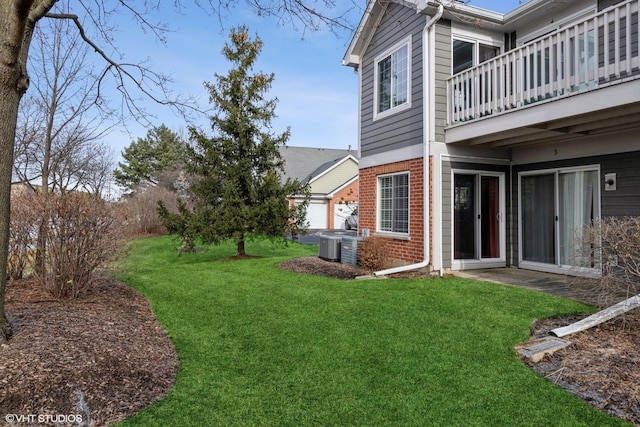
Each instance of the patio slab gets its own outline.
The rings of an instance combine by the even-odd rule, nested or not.
[[[585,279],[576,280],[575,277],[510,267],[502,268],[458,271],[452,272],[455,276],[527,288],[582,302],[594,306],[601,307],[622,301],[628,296],[618,295],[614,297],[608,296],[607,302],[603,300],[597,289],[595,280]]]

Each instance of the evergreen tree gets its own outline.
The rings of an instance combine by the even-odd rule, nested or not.
[[[139,138],[123,150],[122,155],[124,162],[118,162],[118,168],[114,172],[115,181],[120,186],[126,189],[132,190],[139,185],[157,185],[161,183],[163,174],[176,175],[184,163],[186,143],[174,132],[163,124],[149,130],[145,138]],[[167,177],[169,181],[173,182],[172,177]]]
[[[204,83],[216,113],[210,118],[213,135],[208,137],[194,128],[190,129],[190,143],[188,147],[188,170],[194,178],[190,188],[195,206],[192,212],[182,211],[171,215],[161,203],[158,211],[170,232],[182,233],[188,229],[188,236],[182,235],[184,247],[186,238],[200,237],[205,243],[216,243],[229,238],[236,239],[238,256],[245,256],[245,237],[251,234],[260,234],[272,237],[282,237],[289,232],[296,234],[304,229],[307,202],[309,197],[308,188],[296,180],[282,181],[284,163],[279,152],[290,136],[289,129],[279,135],[270,133],[271,121],[275,116],[276,99],[264,98],[274,79],[274,74],[251,73],[263,45],[259,38],[251,39],[244,25],[230,32],[230,42],[226,43],[222,53],[233,66],[226,76],[215,74],[216,84]],[[305,195],[305,202],[297,206],[289,205],[288,197],[292,195]]]

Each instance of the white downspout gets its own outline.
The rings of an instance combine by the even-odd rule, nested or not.
[[[431,30],[436,23],[442,16],[444,12],[443,4],[439,4],[437,12],[426,24],[423,31],[423,64],[427,64],[423,69],[423,86],[429,89],[428,98],[424,98],[423,103],[424,116],[423,125],[424,150],[423,151],[423,231],[424,259],[419,263],[391,268],[374,272],[373,276],[383,276],[396,273],[420,269],[428,266],[430,261],[430,240],[429,217],[430,200],[429,187],[429,172],[430,140],[433,118],[431,112],[431,103],[429,99],[433,96],[431,89],[431,75],[430,70],[433,65],[430,59],[430,49],[429,38]],[[417,13],[421,13],[423,9],[419,9]]]

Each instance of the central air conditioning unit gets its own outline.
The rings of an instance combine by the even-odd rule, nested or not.
[[[354,237],[342,237],[341,254],[341,263],[346,264],[353,265],[357,265],[357,251],[358,241],[362,241],[362,238]]]
[[[333,236],[320,236],[319,253],[319,257],[324,260],[334,262],[339,262],[341,258],[341,238]]]

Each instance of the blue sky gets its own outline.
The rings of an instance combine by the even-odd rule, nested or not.
[[[203,86],[204,81],[215,82],[214,73],[225,75],[230,65],[220,52],[228,37],[229,29],[245,23],[253,35],[257,34],[265,42],[255,70],[275,74],[275,81],[269,94],[270,98],[277,97],[279,101],[276,109],[277,119],[273,121],[273,132],[280,133],[290,126],[292,135],[287,145],[347,149],[357,149],[357,76],[352,69],[341,65],[341,61],[350,41],[350,34],[344,33],[337,36],[329,32],[309,32],[304,35],[288,27],[278,27],[275,20],[257,17],[248,11],[234,11],[224,21],[225,30],[221,29],[217,19],[206,15],[202,10],[185,8],[181,15],[171,8],[166,8],[161,15],[152,18],[169,23],[173,31],[168,35],[166,45],[159,44],[151,34],[145,34],[130,21],[119,22],[120,31],[113,34],[124,55],[124,60],[137,61],[148,58],[157,70],[171,74],[174,81],[173,88],[176,93],[198,97],[202,108],[208,108],[208,95]],[[109,135],[108,141],[117,155],[133,140],[146,135],[147,129],[133,122],[128,124],[128,132],[118,128]],[[147,103],[147,108],[157,117],[151,120],[156,125],[165,124],[174,131],[185,130],[186,122],[166,108]],[[507,12],[518,6],[521,0],[471,0],[471,5],[499,12]],[[208,120],[203,117],[196,122],[208,131]]]

